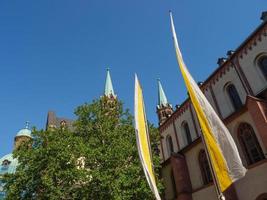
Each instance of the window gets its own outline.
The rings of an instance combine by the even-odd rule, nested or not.
[[[7,167],[11,162],[10,161],[6,159],[6,161],[5,159],[2,163],[2,166]]]
[[[260,195],[255,199],[258,200],[267,200],[267,193],[264,193]]]
[[[67,124],[65,120],[61,120],[63,121],[60,121],[60,127],[64,129],[65,129]]]
[[[247,161],[249,165],[257,162],[263,159],[264,159],[264,155],[256,137],[255,133],[252,127],[247,123],[241,123],[239,126],[238,131],[238,135],[241,145],[241,146],[246,157]]]
[[[226,90],[228,95],[235,110],[237,110],[242,107],[242,102],[238,93],[235,86],[233,84],[229,84],[228,86],[227,84]]]
[[[11,162],[9,160],[5,159],[2,163],[1,170],[3,171],[7,171]]]
[[[183,122],[182,127],[183,127],[183,131],[185,135],[187,142],[187,144],[190,144],[192,141],[192,139],[189,127],[187,122]]]
[[[208,184],[208,183],[212,182],[212,176],[209,165],[209,162],[208,162],[205,150],[202,149],[199,153],[199,163],[202,175],[204,185]]]
[[[170,156],[172,152],[173,154],[174,150],[173,145],[172,138],[169,134],[169,136],[167,136],[166,140],[167,144],[168,154]]]
[[[267,77],[267,56],[261,56],[258,60],[258,65],[262,72],[266,79]]]

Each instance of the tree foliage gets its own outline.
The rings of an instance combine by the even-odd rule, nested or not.
[[[95,199],[99,200],[104,199],[116,200],[125,199],[154,199],[153,195],[148,185],[140,163],[136,145],[135,132],[133,124],[133,119],[128,110],[124,110],[121,102],[115,100],[111,102],[104,97],[89,104],[85,104],[77,108],[75,112],[77,119],[71,132],[67,127],[37,131],[33,131],[33,139],[29,147],[29,143],[22,146],[13,153],[18,159],[20,163],[15,174],[7,175],[5,177],[7,193],[7,199],[13,200],[18,199]],[[157,129],[150,125],[149,128],[151,136],[152,149],[158,145],[156,143],[158,135]],[[156,174],[158,174],[159,168],[159,159],[158,155],[154,154],[153,159]],[[159,188],[163,188],[159,181]]]

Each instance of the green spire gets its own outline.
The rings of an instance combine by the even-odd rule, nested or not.
[[[104,92],[105,96],[110,97],[111,95],[115,97],[115,93],[114,92],[112,83],[110,74],[109,69],[108,67],[107,72],[107,74],[105,86],[105,90]]]
[[[160,82],[160,79],[158,79],[158,106],[167,106],[168,104],[167,98]]]

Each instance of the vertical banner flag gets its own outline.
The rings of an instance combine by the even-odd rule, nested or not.
[[[181,52],[179,48],[178,41],[176,35],[172,14],[170,12],[171,26],[176,54],[179,66],[187,88],[191,100],[197,115],[202,131],[202,135],[207,148],[208,154],[210,158],[211,164],[214,171],[215,178],[219,187],[220,192],[224,192],[233,182],[245,176],[246,170],[243,165],[236,146],[232,137],[230,133],[226,127],[216,113],[198,86],[190,74],[183,60]]]
[[[135,115],[135,120],[136,138],[139,155],[143,168],[145,175],[149,185],[157,200],[161,200],[156,184],[155,177],[153,169],[151,151],[149,138],[147,124],[145,113],[144,103],[143,98],[142,90],[138,80],[137,75],[135,75],[135,107],[134,111]]]

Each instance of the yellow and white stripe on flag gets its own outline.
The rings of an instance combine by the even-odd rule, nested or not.
[[[178,63],[193,105],[197,114],[198,119],[202,130],[202,134],[206,144],[211,163],[220,189],[222,193],[235,181],[245,176],[246,170],[243,165],[239,155],[238,150],[230,133],[226,127],[216,113],[198,86],[190,74],[183,60],[181,52],[179,48],[178,41],[176,35],[172,14],[170,13],[172,33],[177,57]]]
[[[147,126],[145,111],[143,97],[142,90],[137,77],[135,74],[135,110],[134,108],[135,116],[136,140],[140,159],[142,164],[145,175],[149,185],[155,196],[157,200],[161,199],[157,189],[155,177],[154,173],[153,168],[150,144]]]

